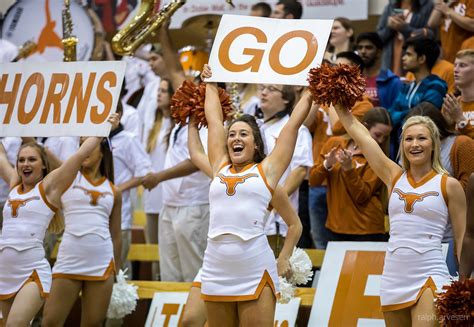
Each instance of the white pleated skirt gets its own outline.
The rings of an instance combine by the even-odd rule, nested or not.
[[[107,280],[111,274],[115,272],[114,258],[113,253],[113,244],[111,238],[105,239],[98,235],[94,234],[88,234],[79,237],[68,233],[64,233],[59,249],[56,262],[53,268],[53,278],[62,278],[78,280],[85,280],[94,281]]]
[[[204,256],[201,278],[202,279],[201,290],[202,298],[206,301],[227,302],[246,301],[258,299],[262,291],[265,286],[270,286],[277,299],[279,296],[279,287],[277,271],[276,260],[265,235],[258,236],[247,241],[243,240],[237,236],[226,234],[217,237],[213,239],[208,239],[207,247]]]
[[[41,245],[34,247],[19,251],[12,247],[6,246],[1,246],[0,251],[0,300],[5,300],[14,297],[27,282],[35,282],[38,286],[41,297],[45,298],[49,295],[52,280],[51,273],[51,268],[49,263],[46,259],[44,249]]]
[[[410,248],[398,248],[392,252],[388,251],[386,252],[384,268],[381,282],[380,295],[382,311],[395,311],[415,305],[425,289],[429,288],[434,292],[449,282],[449,274],[446,263],[443,257],[441,249],[431,250],[424,253],[420,253]]]

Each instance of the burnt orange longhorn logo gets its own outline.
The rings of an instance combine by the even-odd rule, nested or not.
[[[72,187],[84,191],[85,194],[90,196],[90,203],[93,207],[94,206],[98,205],[98,202],[99,198],[105,197],[107,195],[114,195],[110,192],[105,192],[103,193],[98,191],[92,190],[87,189],[81,186],[76,186]]]
[[[226,185],[226,191],[227,195],[232,196],[236,193],[236,186],[243,183],[248,179],[252,177],[258,177],[258,175],[256,174],[249,174],[241,176],[225,176],[221,174],[218,175],[219,178],[221,183]]]
[[[414,209],[414,206],[416,202],[422,202],[426,197],[431,196],[439,196],[439,193],[437,192],[432,191],[420,194],[414,193],[405,193],[399,189],[397,188],[392,191],[399,195],[399,199],[404,201],[405,205],[404,211],[408,213],[412,213]]]
[[[33,196],[35,197],[32,197],[24,199],[8,199],[8,206],[12,208],[12,218],[17,218],[18,216],[18,214],[19,208],[25,206],[26,204],[27,203],[34,200],[38,200],[41,199],[37,196]]]

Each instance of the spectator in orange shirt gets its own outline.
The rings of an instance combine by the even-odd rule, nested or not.
[[[456,54],[461,48],[463,41],[474,35],[474,0],[466,0],[448,1],[434,0],[435,6],[432,12],[427,25],[430,28],[434,29],[439,27],[441,43],[445,59],[453,63],[455,59]]]
[[[386,195],[383,184],[370,167],[357,144],[349,137],[345,135],[330,138],[323,147],[316,163],[310,171],[310,184],[315,185],[320,185],[326,180],[328,187],[327,197],[328,213],[326,227],[332,232],[329,241],[387,241],[384,224],[384,212],[382,194]],[[364,115],[362,122],[367,128],[371,135],[388,155],[389,144],[388,140],[392,127],[389,113],[386,109],[379,107],[371,110]]]
[[[468,135],[469,137],[474,138],[474,49],[460,50],[456,55],[454,71],[455,84],[461,94],[458,98],[452,94],[446,94],[442,108],[442,113],[449,125],[456,129],[460,134]]]

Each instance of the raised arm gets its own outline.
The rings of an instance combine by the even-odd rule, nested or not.
[[[279,255],[277,262],[278,274],[282,276],[290,277],[287,275],[291,274],[289,260],[298,241],[299,241],[302,231],[302,225],[298,216],[294,208],[293,208],[286,192],[281,186],[277,186],[272,199],[271,204],[280,215],[288,226],[288,230],[283,247]]]
[[[1,141],[0,142],[0,177],[8,184],[10,188],[17,184],[19,182],[19,178],[17,173],[14,168],[10,164],[4,147]]]
[[[159,39],[162,46],[163,54],[163,59],[166,63],[166,67],[170,77],[173,89],[177,90],[185,80],[185,75],[176,52],[173,47],[169,33],[169,20],[162,25],[159,31]]]
[[[361,149],[370,166],[378,177],[385,183],[390,191],[392,187],[391,183],[398,175],[402,173],[402,168],[388,158],[377,143],[371,136],[366,127],[360,122],[347,110],[343,108],[340,104],[336,104],[334,107],[340,121],[347,132]]]
[[[312,97],[309,90],[305,90],[301,98],[295,107],[291,115],[289,120],[283,128],[278,138],[280,141],[277,142],[272,152],[263,161],[262,166],[266,175],[269,185],[274,188],[287,168],[290,163],[295,147],[299,129],[305,120],[310,110],[312,103]]]
[[[465,194],[461,185],[455,178],[448,177],[446,188],[447,188],[448,200],[448,209],[453,229],[457,260],[461,259],[461,253],[463,240],[466,228],[466,201]]]
[[[208,125],[208,153],[209,159],[212,169],[213,176],[215,176],[222,165],[229,161],[226,143],[226,134],[223,122],[223,116],[222,109],[218,93],[218,89],[216,83],[206,83],[205,108],[205,115]],[[202,78],[203,80],[212,76],[211,68],[206,64],[203,69]]]
[[[188,148],[190,156],[191,161],[195,166],[209,177],[212,178],[212,168],[210,164],[209,159],[207,155],[204,150],[199,134],[196,122],[193,115],[190,119],[188,129]]]
[[[82,163],[102,141],[102,137],[88,137],[82,144],[76,153],[69,158],[59,167],[44,177],[43,184],[47,199],[56,207],[60,207],[60,197],[72,183],[81,167]],[[115,126],[119,123],[119,115],[115,113],[110,116],[108,121]]]

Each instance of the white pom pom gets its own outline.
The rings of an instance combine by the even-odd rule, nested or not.
[[[114,319],[119,319],[124,317],[134,311],[137,305],[138,295],[137,291],[138,287],[132,284],[127,283],[126,279],[128,275],[125,275],[126,270],[124,271],[120,270],[117,276],[116,275],[117,282],[113,285],[113,289],[111,299],[107,313],[107,318]]]
[[[287,281],[285,277],[283,277],[279,276],[280,296],[278,302],[284,304],[288,303],[294,296],[295,291],[295,287],[290,283]]]
[[[289,281],[294,285],[298,285],[305,284],[312,279],[313,274],[312,269],[312,263],[309,257],[305,251],[299,248],[295,248],[292,255],[289,260],[291,269],[292,271],[292,275]]]

